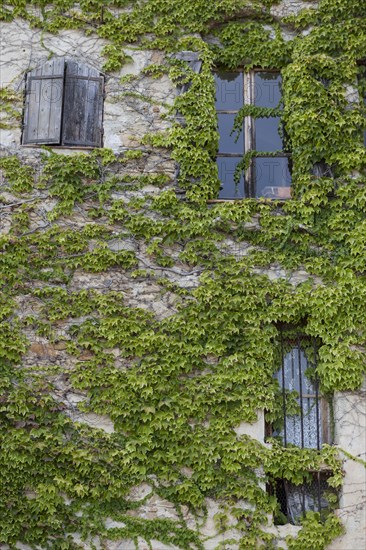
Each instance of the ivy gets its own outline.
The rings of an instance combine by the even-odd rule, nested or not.
[[[19,107],[21,103],[19,95],[8,87],[0,88],[0,109],[2,114],[0,124],[0,129],[8,129],[18,125],[21,116],[19,111]]]
[[[22,165],[18,158],[15,156],[10,156],[6,157],[0,158],[0,168],[2,169],[4,176],[4,180],[5,186],[9,186],[9,191],[20,192],[24,192],[31,191],[33,184],[33,171],[31,167]]]
[[[324,524],[320,522],[319,514],[308,512],[302,523],[302,528],[297,538],[288,537],[286,542],[290,550],[304,550],[310,547],[316,550],[321,550],[331,543],[332,539],[336,536],[340,536],[343,532],[339,519],[334,516],[331,516],[327,518]]]

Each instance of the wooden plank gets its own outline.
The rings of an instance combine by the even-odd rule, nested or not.
[[[26,83],[26,94],[24,118],[23,144],[59,144],[61,136],[62,106],[64,79],[64,71],[65,63],[63,58],[55,58],[47,62],[28,73]]]
[[[189,65],[192,71],[198,74],[200,73],[202,65],[202,61],[198,59],[189,62]]]
[[[85,64],[69,61],[66,68],[62,142],[66,146],[97,147],[102,147],[103,92],[104,79],[97,70],[90,67]]]

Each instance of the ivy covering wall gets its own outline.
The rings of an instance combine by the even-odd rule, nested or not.
[[[274,1],[215,0],[121,0],[41,1],[9,0],[0,7],[2,26],[17,17],[27,20],[32,27],[55,33],[63,29],[78,29],[109,40],[104,50],[106,74],[118,70],[128,58],[123,48],[158,49],[170,54],[184,50],[197,51],[203,63],[200,74],[192,73],[187,64],[167,54],[165,64],[150,66],[149,73],[158,79],[166,73],[177,86],[190,81],[189,90],[178,96],[170,113],[171,128],[163,134],[146,135],[141,148],[117,155],[106,149],[64,155],[45,150],[40,173],[15,155],[2,154],[0,165],[3,172],[2,192],[16,197],[15,203],[2,196],[0,211],[12,211],[12,229],[0,237],[0,395],[0,541],[14,548],[17,541],[44,548],[61,549],[77,548],[71,533],[81,533],[89,545],[96,534],[103,540],[134,539],[154,540],[183,549],[203,549],[204,538],[200,533],[207,497],[221,502],[222,511],[217,516],[217,529],[223,533],[234,525],[241,535],[239,549],[275,548],[274,535],[265,531],[269,515],[278,513],[278,502],[264,490],[265,482],[281,477],[299,485],[325,464],[333,472],[328,484],[339,489],[342,483],[341,463],[334,448],[325,444],[322,450],[283,448],[275,439],[266,445],[233,430],[242,422],[255,422],[258,409],[266,409],[269,422],[280,418],[279,387],[273,376],[278,368],[277,323],[301,324],[307,334],[320,340],[318,371],[322,392],[330,398],[335,390],[358,390],[365,372],[366,282],[366,205],[364,129],[365,111],[362,100],[348,102],[349,89],[365,90],[364,69],[366,46],[365,0],[324,0],[306,3],[299,15],[281,19],[270,14]],[[239,202],[207,203],[218,195],[219,184],[215,159],[218,143],[214,99],[213,67],[281,69],[283,77],[284,119],[292,153],[293,169],[292,199],[285,202],[248,199]],[[159,321],[150,312],[124,304],[123,293],[69,288],[76,269],[88,273],[123,272],[130,280],[152,282],[175,295],[175,314]],[[288,549],[321,550],[343,531],[339,519],[330,511],[326,518],[309,512],[297,537],[288,538]],[[116,428],[112,435],[72,420],[53,386],[60,377],[88,398],[79,405],[83,411],[110,416]],[[26,368],[21,365],[29,344],[25,335],[30,329],[70,355],[72,367],[66,372],[58,363]],[[113,252],[107,243],[116,236],[145,245],[153,266],[201,276],[199,286],[193,290],[167,280],[149,265],[142,268],[137,252],[126,249]],[[178,519],[144,519],[133,513],[147,501],[130,499],[131,488],[147,482],[155,494],[175,504]],[[180,167],[177,183],[168,174],[127,176],[124,169],[153,151],[168,151]],[[20,125],[21,98],[8,88],[0,92],[3,125]],[[57,201],[42,230],[30,230],[32,214],[45,197]],[[112,199],[114,191],[135,193],[148,184],[161,190],[151,198]],[[67,225],[86,202],[88,221],[80,232],[69,229]],[[37,303],[37,315],[21,315],[21,302]],[[228,238],[247,252],[239,257],[224,246]],[[294,286],[289,279],[299,270],[307,271],[307,280]],[[273,281],[267,274],[271,267],[281,268],[286,275]],[[57,332],[58,322],[69,321],[69,331],[62,339]],[[196,528],[186,526],[185,509],[196,515]],[[123,366],[116,367],[113,350],[118,348]],[[314,176],[313,166],[326,166],[323,176]],[[107,517],[125,526],[106,528]],[[292,40],[283,39],[282,29],[292,32]],[[178,110],[185,123],[174,120]]]

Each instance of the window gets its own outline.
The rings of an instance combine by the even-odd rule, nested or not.
[[[26,74],[25,101],[22,141],[23,145],[43,144],[55,146],[86,147],[102,147],[102,126],[104,77],[96,70],[82,63],[61,58],[54,58]]]
[[[336,491],[328,485],[327,480],[331,474],[327,471],[322,472],[313,472],[311,475],[311,480],[300,485],[296,485],[286,480],[282,479],[277,480],[271,488],[270,492],[276,496],[279,506],[279,513],[275,518],[275,523],[286,523],[299,524],[302,516],[308,511],[314,511],[320,513],[321,516],[329,511],[330,501],[337,501]]]
[[[290,198],[291,175],[289,169],[289,155],[285,150],[280,114],[281,104],[281,76],[279,72],[257,70],[248,73],[240,72],[219,72],[215,74],[216,88],[216,106],[220,139],[217,160],[220,181],[222,185],[219,195],[219,199],[237,199],[251,197],[263,197],[275,199],[285,199]],[[234,122],[238,123],[242,109],[247,108],[246,114],[241,125],[234,130]],[[245,156],[252,157],[247,168],[238,166]],[[255,117],[252,107],[265,108],[259,117]]]
[[[319,394],[317,375],[315,371],[317,360],[317,344],[316,340],[292,331],[280,330],[280,341],[281,367],[276,376],[281,389],[282,400],[282,428],[275,430],[274,435],[281,437],[284,446],[292,444],[302,448],[313,448],[320,449],[322,443],[328,442],[329,438],[328,431],[328,422],[327,403]]]
[[[318,380],[316,375],[317,353],[318,345],[316,339],[303,335],[295,328],[281,327],[279,331],[279,346],[280,368],[275,375],[279,383],[281,394],[280,404],[282,411],[280,425],[267,427],[268,434],[280,438],[283,446],[295,445],[302,448],[309,448],[320,449],[322,444],[330,441],[327,401],[319,395]],[[275,479],[268,489],[277,497],[282,520],[297,524],[303,514],[309,510],[321,512],[330,507],[326,495],[331,491],[327,484],[327,479],[330,475],[330,471],[312,472],[310,481],[299,485],[295,485],[284,479]]]

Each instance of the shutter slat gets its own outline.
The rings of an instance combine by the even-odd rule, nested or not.
[[[103,90],[104,80],[98,71],[84,64],[73,62],[67,62],[65,85],[65,92],[63,122],[62,145],[75,146],[100,147],[102,144],[102,124]]]
[[[23,144],[59,144],[61,136],[62,104],[64,80],[64,71],[65,63],[63,58],[50,60],[41,66],[28,73],[26,84],[26,95],[24,121]]]

